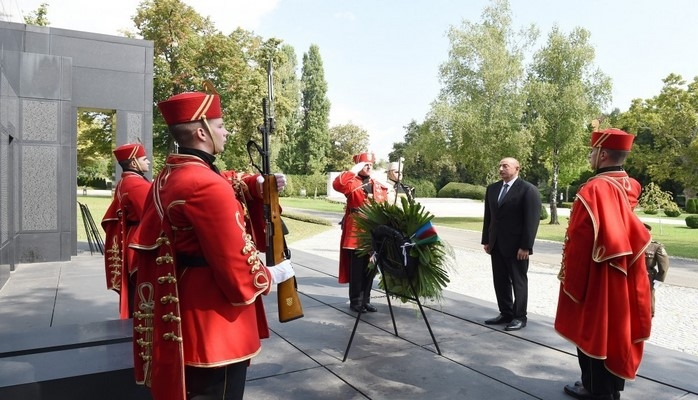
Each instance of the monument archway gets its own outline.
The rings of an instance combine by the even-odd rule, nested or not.
[[[67,261],[77,254],[76,168],[77,150],[77,109],[116,109],[116,141],[119,145],[138,138],[152,155],[153,69],[153,43],[149,41],[47,27],[41,27],[0,21],[0,287],[17,263]]]

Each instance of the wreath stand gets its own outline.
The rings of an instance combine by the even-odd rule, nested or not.
[[[401,248],[411,245],[411,241],[403,236],[401,233],[386,225],[381,225],[372,230],[373,248],[378,250],[375,254],[375,265],[379,272],[384,276],[387,274],[395,275],[399,277],[411,277],[414,272],[414,267],[409,261],[406,256],[400,261],[386,259],[386,245],[391,243],[398,244]],[[412,296],[405,298],[416,302],[420,311],[438,354],[441,355],[441,352],[421,303],[414,287],[410,280],[409,285]],[[384,287],[395,336],[400,338],[397,328],[390,298],[391,293],[386,279],[383,279]],[[356,318],[355,323],[346,348],[342,362],[346,361],[351,346],[359,323],[363,312],[358,312]],[[364,298],[363,293],[367,290],[372,290],[372,279],[366,279],[362,282],[361,301],[361,309],[364,305]]]

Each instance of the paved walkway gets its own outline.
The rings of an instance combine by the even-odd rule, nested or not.
[[[666,284],[657,289],[656,311],[653,326],[652,335],[649,342],[665,348],[684,352],[698,357],[698,288],[681,286],[673,284]],[[456,263],[450,273],[451,281],[448,290],[494,304],[496,301],[492,281],[490,257],[483,250],[479,243],[480,233],[449,228],[439,227],[438,232],[440,237],[454,247]],[[529,312],[551,318],[555,317],[559,285],[558,278],[561,244],[552,242],[547,244],[555,256],[533,253],[529,268]],[[331,247],[320,248],[319,244],[338,243],[341,232],[338,226],[321,234],[311,240],[294,243],[293,247],[338,261],[338,251]]]
[[[555,268],[532,259],[531,278],[531,304],[528,327],[513,334],[481,322],[496,314],[488,258],[481,250],[455,246],[456,257],[450,285],[441,303],[427,303],[425,311],[441,354],[437,350],[415,303],[392,302],[396,326],[392,322],[387,300],[381,291],[373,290],[372,297],[380,312],[362,315],[346,360],[342,362],[356,318],[347,305],[347,286],[337,284],[337,253],[339,229],[334,227],[328,231],[292,244],[291,248],[305,314],[301,319],[283,324],[277,321],[275,291],[265,299],[273,337],[264,341],[262,353],[254,359],[249,370],[246,398],[251,399],[500,399],[571,399],[562,393],[562,386],[580,378],[574,346],[555,334],[549,312],[555,301]],[[0,292],[0,388],[10,380],[60,376],[63,367],[19,356],[5,357],[15,340],[30,341],[32,335],[114,320],[117,313],[117,295],[104,289],[102,256],[82,253],[69,262],[30,264],[20,264],[8,283]],[[622,399],[671,399],[698,400],[697,357],[688,352],[673,350],[663,343],[647,344],[637,380],[627,383]],[[440,236],[464,236],[466,231],[439,229]],[[114,358],[115,354],[95,351],[89,361],[96,357]],[[85,356],[82,349],[65,350],[78,359]],[[664,322],[655,318],[654,341]],[[695,292],[685,293],[684,303],[696,298]],[[678,320],[668,316],[667,326],[677,327]],[[32,374],[18,376],[17,365]],[[117,399],[108,391],[99,400]]]

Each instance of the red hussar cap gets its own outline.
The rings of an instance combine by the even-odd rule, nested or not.
[[[186,93],[177,94],[162,102],[158,103],[158,107],[165,120],[168,125],[172,125],[204,119],[208,120],[222,117],[220,98],[217,94],[208,94],[200,92],[184,92]]]
[[[612,128],[592,133],[591,140],[591,146],[613,150],[630,151],[634,140],[635,136],[616,128]]]
[[[353,156],[353,162],[356,164],[362,162],[374,163],[375,159],[375,155],[371,153],[372,154],[370,154],[366,152],[362,152]]]
[[[140,144],[136,143],[130,143],[117,147],[113,152],[118,162],[120,162],[141,157],[146,156],[145,148]]]

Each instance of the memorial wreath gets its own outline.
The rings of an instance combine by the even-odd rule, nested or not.
[[[423,299],[438,300],[442,299],[442,292],[449,282],[448,270],[453,260],[453,252],[448,244],[440,240],[431,222],[433,216],[419,203],[401,197],[401,206],[387,202],[379,203],[372,202],[361,207],[355,215],[355,220],[360,230],[358,234],[359,254],[370,254],[369,268],[378,268],[381,273],[379,287],[385,290],[389,295],[402,301],[415,300],[415,296]]]

